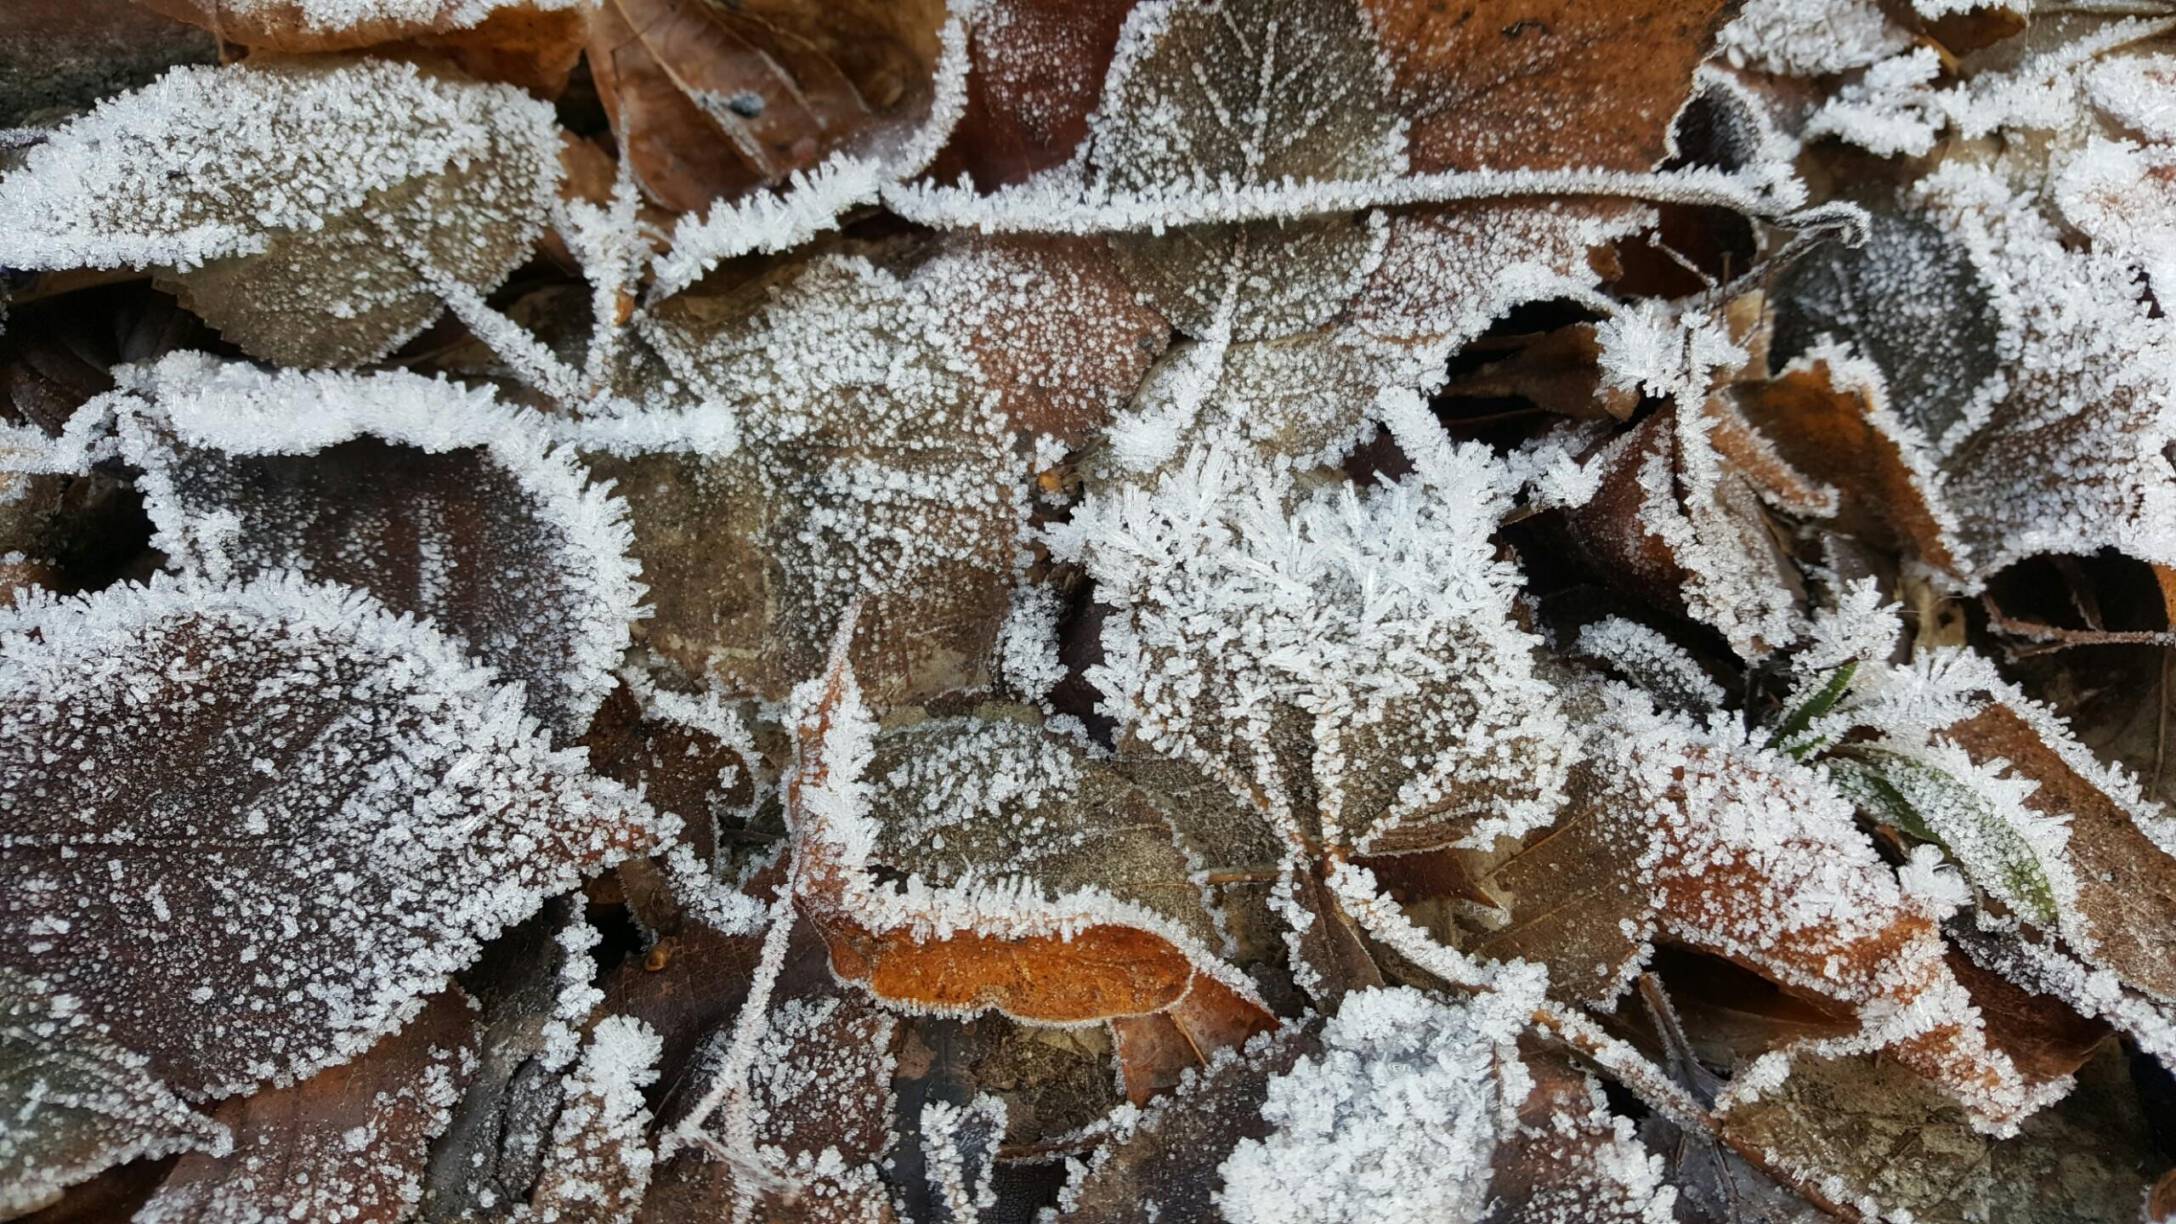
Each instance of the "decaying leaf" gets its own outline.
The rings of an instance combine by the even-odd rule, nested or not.
[[[1033,1021],[1067,1023],[1161,1012],[1197,992],[1214,998],[1217,1014],[1234,1014],[1238,1032],[1269,1026],[1251,983],[1214,953],[1215,929],[1167,827],[1141,792],[1096,772],[1078,751],[1028,726],[1000,722],[905,729],[906,743],[877,738],[844,655],[798,692],[797,766],[788,788],[788,810],[797,838],[794,893],[829,945],[834,972],[887,1000],[948,1014],[994,1009]],[[913,768],[892,764],[908,749],[917,749]],[[875,872],[885,866],[898,873],[896,886]]]
[[[749,434],[737,452],[646,442],[647,455],[599,458],[593,469],[618,483],[629,503],[636,548],[657,612],[645,632],[654,647],[693,671],[715,673],[730,691],[775,699],[820,667],[831,632],[847,602],[865,599],[854,659],[873,692],[889,700],[925,696],[972,684],[1004,618],[1026,496],[1027,461],[1013,451],[1005,418],[960,335],[947,329],[918,286],[859,259],[839,258],[804,266],[783,285],[751,288],[755,301],[726,301],[722,322],[705,315],[719,307],[686,300],[654,322],[653,340],[677,376],[713,404],[736,406]],[[891,347],[903,335],[916,341],[905,351]]]
[[[523,714],[520,701],[430,628],[392,617],[356,594],[273,575],[241,587],[173,583],[115,588],[84,600],[19,599],[0,633],[0,691],[7,727],[4,771],[5,965],[79,999],[84,1013],[184,1095],[216,1096],[343,1062],[400,1025],[477,947],[554,893],[668,831],[630,792],[587,776],[577,755],[552,753]]]
[[[1219,187],[1396,176],[1405,169],[1403,131],[1387,104],[1388,79],[1365,20],[1344,1],[1243,0],[1219,6],[1194,0],[1161,0],[1136,6],[1122,31],[1093,124],[1089,152],[1092,189],[1113,192],[1209,192]],[[1240,339],[1267,338],[1320,326],[1352,294],[1380,255],[1381,224],[1331,216],[1316,220],[1186,228],[1172,234],[1114,238],[1112,252],[1136,289],[1180,329],[1197,337],[1216,331]]]

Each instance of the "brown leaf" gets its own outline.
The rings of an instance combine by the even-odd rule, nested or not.
[[[143,86],[173,64],[211,64],[219,58],[218,44],[210,35],[159,15],[135,0],[14,0],[0,20],[0,127],[27,127],[65,111],[86,108],[115,90]]]
[[[430,997],[417,1017],[352,1062],[320,1072],[303,1081],[227,1102],[215,1115],[235,1133],[235,1150],[225,1157],[186,1155],[136,1217],[147,1224],[209,1223],[246,1218],[341,1218],[369,1224],[388,1224],[408,1218],[420,1197],[427,1145],[446,1125],[475,1064],[476,1026],[470,999],[456,988]]]
[[[1998,1219],[2033,1224],[2134,1218],[2145,1185],[2143,1171],[2158,1163],[2122,1057],[2110,1051],[2084,1071],[2081,1089],[2061,1104],[2024,1122],[2021,1135],[1997,1142],[1973,1132],[1962,1113],[1885,1059],[1800,1059],[1780,1088],[1723,1115],[1728,1133],[1806,1176],[1835,1178],[1842,1197],[1868,1196],[1887,1213],[1905,1211],[1932,1224]]]
[[[581,13],[574,7],[539,8],[525,0],[502,0],[479,22],[469,15],[474,7],[462,0],[441,0],[438,12],[425,16],[374,16],[342,25],[327,25],[305,0],[269,0],[238,6],[224,0],[138,0],[147,8],[212,32],[224,41],[264,52],[319,53],[367,49],[387,55],[414,53],[448,60],[478,79],[517,84],[547,97],[561,92],[580,53],[584,26]]]
[[[1087,133],[1087,117],[1095,107],[1121,26],[1136,0],[993,0],[979,8],[970,34],[967,106],[949,142],[931,167],[930,178],[950,184],[964,174],[985,191],[1012,184],[1065,161]]]
[[[1605,1003],[1620,993],[1630,967],[1640,958],[1657,898],[1635,868],[1647,846],[1643,835],[1611,817],[1609,795],[1592,762],[1575,764],[1565,786],[1570,802],[1553,824],[1486,852],[1449,850],[1412,858],[1435,861],[1433,872],[1402,857],[1374,860],[1387,873],[1378,878],[1410,909],[1416,901],[1437,903],[1422,916],[1441,915],[1429,925],[1456,936],[1457,946],[1491,960],[1527,959],[1549,966],[1551,993],[1567,1001]]]
[[[1080,1183],[1073,1207],[1058,1218],[1065,1224],[1146,1224],[1157,1219],[1204,1220],[1217,1218],[1213,1197],[1222,1184],[1216,1170],[1240,1139],[1265,1137],[1270,1128],[1259,1116],[1269,1082],[1319,1047],[1314,1037],[1294,1026],[1256,1039],[1151,1108],[1132,1130],[1100,1151]]]
[[[1824,360],[1794,364],[1770,382],[1741,384],[1732,393],[1740,410],[1796,470],[1836,488],[1841,496],[1836,526],[1879,546],[1902,549],[1940,570],[1955,573],[1953,526],[1945,526],[1929,498],[1936,474],[1916,468],[1917,443],[1887,407],[1879,388],[1853,383]]]
[[[723,1160],[705,1146],[682,1146],[659,1168],[637,1219],[664,1222],[732,1216],[737,1197],[757,1204],[757,1219],[812,1223],[892,1219],[888,1194],[875,1169],[893,1144],[892,1051],[899,1029],[896,1019],[859,991],[841,988],[827,970],[824,943],[807,921],[796,921],[789,937],[785,960],[757,1033],[761,1048],[745,1079],[702,1124],[702,1132],[737,1155]],[[713,1058],[688,1088],[714,1093],[720,1068]],[[752,1135],[757,1151],[739,1152],[733,1136],[740,1131]]]
[[[1611,582],[1665,609],[1682,612],[1721,631],[1742,658],[1757,659],[1794,636],[1803,600],[1802,584],[1770,528],[1763,502],[1805,513],[1825,508],[1806,480],[1775,459],[1721,396],[1706,404],[1713,428],[1704,432],[1679,421],[1683,408],[1667,405],[1612,441],[1602,456],[1601,486],[1593,498],[1565,515],[1572,540]]]
[[[794,834],[794,892],[830,947],[833,971],[886,999],[959,1015],[993,1008],[1021,1020],[1070,1023],[1163,1011],[1206,979],[1252,995],[1243,978],[1209,951],[1215,930],[1188,865],[1149,796],[1051,732],[1020,722],[961,718],[908,726],[876,743],[873,762],[833,759],[830,744],[867,733],[869,724],[840,641],[820,692],[798,715],[796,772],[787,789],[787,811]],[[1255,1029],[1274,1022],[1257,1000],[1244,999]],[[904,891],[885,882],[880,870],[912,881]],[[869,785],[866,796],[834,788]]]
[[[1962,952],[1952,949],[1946,957],[1950,970],[1970,992],[1986,1026],[1989,1044],[2009,1057],[2030,1082],[2041,1084],[2075,1073],[2111,1035],[2108,1024],[2101,1020],[2085,1018],[2052,996],[2030,991],[1979,965]]]
[[[1266,1027],[1261,1007],[1214,980],[1197,976],[1187,994],[1170,1008],[1150,1016],[1112,1018],[1111,1023],[1122,1080],[1129,1100],[1138,1105],[1177,1084],[1186,1071],[1207,1068],[1215,1051],[1238,1046]]]
[[[1010,601],[1029,467],[963,339],[920,286],[858,258],[834,256],[794,265],[720,299],[676,295],[659,309],[648,332],[682,386],[736,409],[749,436],[732,452],[662,450],[629,458],[598,455],[591,466],[623,488],[656,615],[638,629],[652,647],[691,673],[713,675],[729,695],[781,699],[796,681],[819,670],[840,611],[858,597],[866,602],[853,651],[856,671],[884,701],[912,701],[979,685]]]
[[[243,580],[286,569],[367,592],[391,609],[431,617],[509,680],[524,683],[537,716],[565,735],[585,727],[609,687],[641,599],[621,503],[589,480],[575,459],[503,417],[503,410],[449,384],[392,374],[346,380],[260,374],[252,368],[179,353],[131,381],[138,397],[121,406],[124,456],[136,467],[159,544],[177,567],[199,566]],[[237,413],[237,402],[255,403],[262,415]],[[309,422],[285,439],[293,414]]]
[[[1134,54],[1116,62],[1105,84],[1088,158],[1090,187],[1123,192],[1179,192],[1222,181],[1234,186],[1395,176],[1406,167],[1376,48],[1366,21],[1343,0],[1322,3],[1246,0],[1217,5],[1188,0],[1160,13]],[[1321,327],[1357,289],[1379,247],[1380,230],[1353,217],[1335,216],[1183,227],[1168,233],[1118,235],[1110,247],[1128,281],[1179,329],[1199,338],[1226,324],[1231,339],[1265,339]]]
[[[1496,1146],[1490,1189],[1491,1205],[1483,1224],[1543,1224],[1572,1217],[1593,1224],[1643,1224],[1652,1219],[1660,1171],[1648,1167],[1648,1151],[1600,1100],[1600,1084],[1567,1056],[1530,1039],[1521,1043],[1520,1056],[1532,1084],[1517,1110],[1516,1130]]]
[[[192,1110],[146,1069],[147,1060],[110,1042],[65,996],[56,996],[48,984],[0,967],[0,1097],[13,1103],[6,1128],[0,1130],[0,1215],[10,1219],[56,1202],[75,1203],[82,1195],[62,1199],[62,1191],[113,1166],[195,1150],[228,1151],[232,1140],[225,1126]]]
[[[1946,731],[1976,762],[2006,759],[2013,773],[2035,780],[2039,786],[2024,802],[2035,811],[2070,818],[2069,856],[2076,865],[2079,911],[2096,945],[2087,959],[2116,972],[2128,984],[2165,1001],[2176,997],[2176,862],[2140,828],[2138,815],[2050,742],[2045,733],[1999,699]]]
[[[929,104],[943,5],[929,0],[895,3],[884,0],[751,0],[725,7],[687,0],[605,0],[591,18],[588,52],[598,91],[637,179],[652,198],[675,211],[693,211],[761,185],[772,184],[842,148],[869,149],[918,123]]]
[[[1734,7],[1723,0],[1359,0],[1373,22],[1393,68],[1401,108],[1410,118],[1411,157],[1417,170],[1597,167],[1646,171],[1667,155],[1670,124],[1691,91],[1694,72]]]
[[[1139,303],[1097,242],[1056,238],[973,238],[948,246],[914,272],[911,281],[927,288],[943,309],[957,312],[957,326],[1015,429],[1025,434],[1047,434],[1076,449],[1100,436],[1113,411],[1126,402],[1170,340],[1170,328],[1160,314]]]
[[[579,757],[555,752],[519,714],[519,702],[433,629],[391,616],[352,591],[304,585],[290,576],[227,589],[200,584],[110,588],[85,603],[26,602],[5,613],[6,667],[0,667],[1,806],[11,823],[0,845],[0,964],[51,980],[183,1093],[220,1095],[346,1061],[390,1031],[490,938],[590,872],[650,846],[666,829],[629,791],[588,776]],[[81,670],[86,653],[128,664],[107,675]]]

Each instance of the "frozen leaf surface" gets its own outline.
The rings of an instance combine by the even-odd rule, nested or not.
[[[190,1154],[179,1162],[134,1219],[142,1224],[182,1224],[336,1218],[372,1222],[405,1220],[421,1198],[425,1148],[444,1126],[474,1066],[474,1023],[468,997],[451,989],[426,1001],[420,1014],[351,1063],[326,1069],[290,1086],[268,1088],[222,1105],[216,1116],[236,1135],[233,1152],[218,1156]]]
[[[875,738],[851,671],[840,656],[825,676],[797,690],[797,766],[787,794],[797,845],[795,893],[830,947],[834,972],[885,999],[956,1015],[994,1009],[1031,1021],[1069,1023],[1158,1012],[1199,995],[1243,1032],[1270,1023],[1251,983],[1214,952],[1215,931],[1164,820],[1139,791],[1101,774],[1073,748],[1030,726],[940,724],[889,743]],[[894,884],[875,869],[892,866]]]
[[[714,403],[739,411],[748,431],[739,451],[666,450],[596,465],[619,483],[630,503],[636,546],[658,610],[647,634],[660,650],[690,669],[712,671],[732,690],[778,700],[800,679],[819,670],[840,612],[857,597],[867,602],[857,630],[855,662],[874,692],[888,699],[934,694],[973,682],[1006,614],[1026,502],[1027,458],[1014,452],[1009,425],[972,354],[922,287],[855,257],[820,260],[722,305],[685,302],[656,321],[652,338],[678,376]]]
[[[0,1211],[12,1217],[57,1200],[62,1190],[115,1164],[197,1150],[223,1154],[232,1147],[227,1127],[192,1110],[148,1070],[145,1057],[120,1048],[101,1033],[72,997],[52,993],[48,983],[0,968],[0,1089],[9,1105],[8,1125],[0,1131]]]
[[[1082,558],[1103,599],[1121,610],[1103,628],[1105,659],[1091,674],[1129,734],[1162,752],[1194,762],[1261,809],[1276,828],[1296,829],[1314,795],[1323,837],[1371,853],[1521,831],[1544,821],[1559,796],[1562,726],[1550,689],[1532,674],[1531,640],[1509,618],[1514,575],[1495,558],[1486,533],[1507,504],[1502,472],[1475,450],[1452,446],[1414,404],[1399,398],[1392,425],[1418,469],[1402,483],[1327,488],[1286,510],[1282,480],[1249,460],[1212,446],[1198,447],[1151,489],[1132,488],[1086,501],[1054,536],[1061,553]]]
[[[1249,0],[1220,5],[1191,0],[1155,0],[1135,7],[1119,39],[1088,147],[1092,189],[1120,193],[1204,193],[1238,186],[1393,177],[1405,169],[1402,126],[1388,108],[1388,77],[1364,19],[1346,0],[1313,3]],[[1281,335],[1319,325],[1353,292],[1380,252],[1380,231],[1351,218],[1186,228],[1167,234],[1114,238],[1112,252],[1136,288],[1182,330],[1198,337],[1220,329],[1241,340]]]
[[[86,600],[19,599],[0,631],[0,703],[7,728],[0,810],[6,810],[5,964],[49,980],[184,1094],[219,1095],[348,1060],[396,1027],[486,940],[577,880],[669,831],[629,791],[587,777],[580,756],[550,751],[512,689],[500,688],[435,631],[389,615],[355,593],[278,576],[231,588],[196,584],[114,588]]]
[[[433,283],[450,282],[488,293],[525,257],[542,226],[560,174],[556,128],[549,107],[509,87],[479,85],[398,62],[341,58],[271,59],[234,67],[177,69],[141,90],[118,96],[58,130],[0,182],[0,262],[17,268],[126,267],[165,269],[191,308],[253,354],[298,366],[345,366],[376,359],[421,330],[441,312]]]
[[[506,679],[524,683],[538,717],[565,734],[584,728],[610,686],[642,598],[624,506],[604,487],[592,484],[570,451],[550,446],[541,420],[449,383],[397,372],[363,375],[272,373],[195,354],[176,354],[125,378],[129,398],[121,402],[121,455],[145,472],[139,480],[163,552],[190,570],[239,579],[288,570],[366,590],[389,607],[432,619]]]

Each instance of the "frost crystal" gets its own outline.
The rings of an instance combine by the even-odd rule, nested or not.
[[[1290,1072],[1271,1081],[1261,1113],[1272,1128],[1267,1138],[1243,1140],[1219,1169],[1224,1185],[1217,1204],[1235,1224],[1352,1221],[1404,1224],[1480,1218],[1488,1201],[1490,1158],[1528,1084],[1511,1045],[1524,1018],[1487,999],[1467,1004],[1445,1003],[1408,988],[1355,992],[1322,1029],[1322,1054],[1302,1059]]]
[[[1515,573],[1496,559],[1487,534],[1508,503],[1505,474],[1478,448],[1452,446],[1414,402],[1391,396],[1388,413],[1417,470],[1412,478],[1366,490],[1332,487],[1286,506],[1283,481],[1223,449],[1199,447],[1154,486],[1089,498],[1052,537],[1061,554],[1079,557],[1120,612],[1104,627],[1105,662],[1089,673],[1131,736],[1210,770],[1282,828],[1298,819],[1297,796],[1318,793],[1324,833],[1363,848],[1419,841],[1486,840],[1544,822],[1557,799],[1564,734],[1550,691],[1532,672],[1533,640],[1510,621]]]

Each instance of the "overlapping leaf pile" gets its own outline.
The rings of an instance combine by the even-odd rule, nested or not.
[[[2118,1220],[2169,1218],[2176,1129],[2176,819],[2163,804],[2176,581],[2175,12],[2017,0],[735,0],[27,0],[0,17],[0,1034],[0,1219],[840,1222]]]

